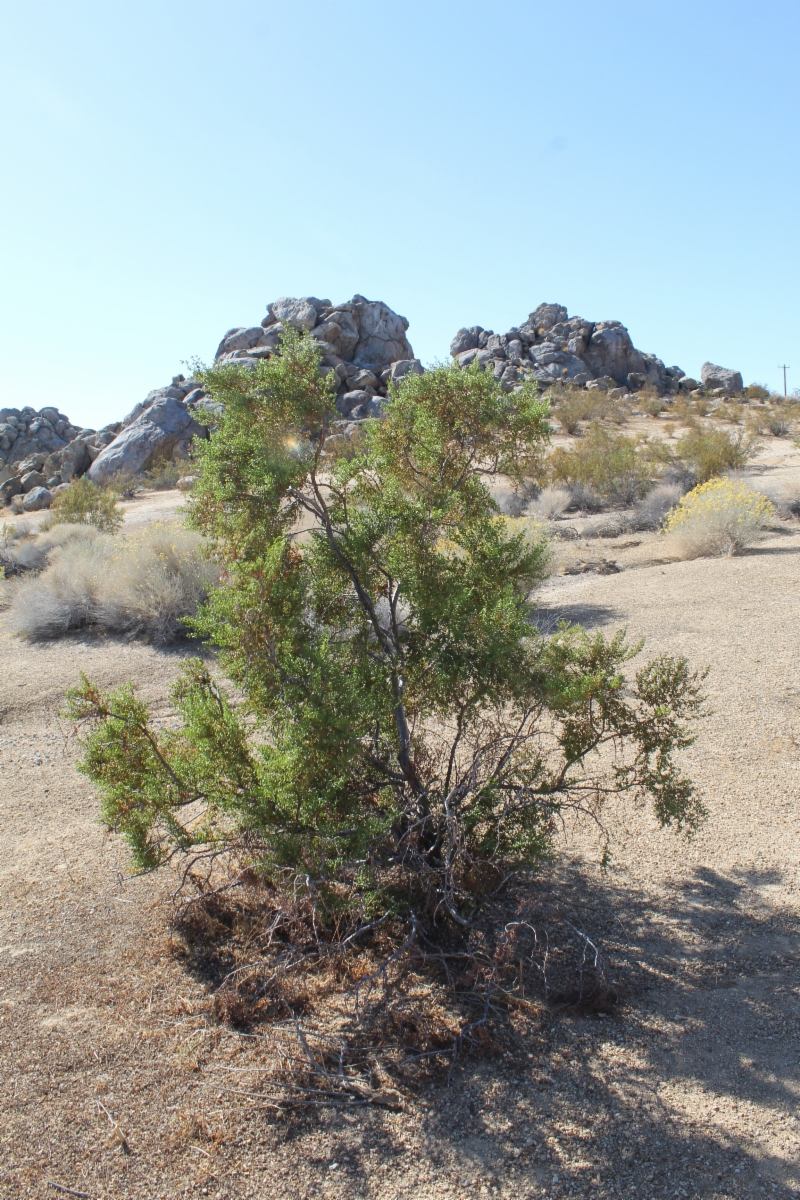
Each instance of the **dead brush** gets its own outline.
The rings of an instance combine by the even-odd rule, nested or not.
[[[530,875],[505,882],[467,928],[433,923],[414,913],[373,921],[328,911],[307,878],[281,890],[244,868],[215,882],[193,870],[184,877],[195,893],[177,907],[174,920],[179,955],[191,972],[214,986],[214,1014],[220,1022],[265,1038],[275,1052],[259,1065],[258,1096],[274,1107],[344,1104],[402,1105],[402,1096],[451,1068],[462,1054],[495,1056],[514,1041],[513,1019],[540,1016],[546,1009],[609,1013],[619,1000],[600,946],[550,900],[543,901]]]

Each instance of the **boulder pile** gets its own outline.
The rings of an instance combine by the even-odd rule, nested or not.
[[[194,408],[205,395],[196,382],[177,375],[169,387],[154,390],[122,421],[111,424],[98,431],[74,426],[56,409],[0,408],[0,505],[9,503],[17,496],[21,497],[24,512],[49,507],[55,494],[73,479],[86,474],[96,482],[104,482],[120,472],[131,475],[148,468],[156,457],[188,458],[192,437],[207,436],[207,427],[195,419]]]
[[[145,471],[156,461],[188,459],[193,438],[207,438],[219,406],[212,404],[197,381],[177,374],[168,386],[153,390],[123,420],[98,430],[77,428],[55,407],[0,408],[0,506],[18,497],[27,511],[49,506],[56,491],[85,472],[96,484]],[[477,361],[509,392],[531,379],[547,386],[557,382],[621,393],[651,387],[664,396],[697,389],[725,395],[743,390],[741,373],[707,363],[702,367],[702,384],[634,347],[627,329],[619,321],[592,322],[569,316],[565,306],[543,303],[519,326],[499,335],[480,326],[460,329],[451,343],[450,354],[462,369]],[[276,352],[286,328],[306,331],[321,344],[321,371],[333,377],[339,429],[334,436],[347,436],[358,421],[381,415],[390,386],[411,373],[424,373],[407,337],[408,321],[383,303],[357,295],[340,305],[315,297],[281,297],[267,306],[266,316],[258,325],[227,330],[215,355],[215,366],[230,363],[249,368]]]
[[[56,407],[45,407],[37,411],[30,407],[17,408],[8,407],[0,409],[0,504],[7,503],[16,495],[25,495],[28,511],[49,505],[52,489],[84,473],[106,445],[113,441],[121,427],[119,423],[110,425],[99,431],[75,426]]]
[[[499,335],[480,326],[459,329],[451,344],[450,354],[462,369],[476,361],[484,369],[489,369],[505,390],[510,391],[527,380],[535,380],[546,386],[562,381],[577,387],[635,392],[649,386],[662,395],[695,390],[701,386],[678,366],[667,367],[658,357],[635,349],[628,331],[619,321],[592,322],[579,317],[570,318],[566,307],[556,304],[540,304],[521,325]],[[722,391],[741,390],[741,375],[714,367],[715,387]]]
[[[321,366],[324,373],[335,373],[336,409],[342,419],[357,420],[379,415],[390,384],[411,372],[422,373],[423,369],[406,336],[409,322],[380,301],[370,301],[358,294],[348,301],[334,306],[329,299],[282,297],[268,305],[266,316],[258,326],[233,328],[225,334],[215,355],[215,366],[230,362],[252,366],[260,358],[268,357],[276,350],[286,327],[309,332],[319,342],[323,351]]]

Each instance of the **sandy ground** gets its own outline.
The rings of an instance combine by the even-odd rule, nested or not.
[[[83,1194],[96,1200],[129,1197],[470,1197],[785,1197],[799,1192],[800,898],[800,677],[798,673],[800,533],[788,526],[739,559],[641,566],[643,550],[602,543],[602,557],[620,559],[620,573],[555,576],[542,591],[542,622],[569,616],[590,628],[618,629],[710,668],[707,687],[713,711],[690,754],[691,769],[703,790],[710,819],[693,841],[660,832],[645,813],[623,812],[611,867],[599,869],[595,840],[579,828],[565,835],[559,860],[542,874],[542,887],[564,897],[585,929],[601,937],[623,1000],[614,1017],[544,1016],[527,1029],[526,1050],[493,1064],[463,1059],[447,1081],[395,1111],[360,1109],[281,1116],[258,1100],[262,1043],[214,1024],[206,988],[175,959],[168,933],[170,878],[129,879],[124,847],[99,827],[91,784],[74,770],[75,747],[58,715],[64,692],[82,670],[106,687],[130,678],[160,710],[182,654],[88,637],[26,647],[0,621],[0,1196],[37,1197]],[[169,518],[178,497],[164,493],[131,503],[126,521]]]

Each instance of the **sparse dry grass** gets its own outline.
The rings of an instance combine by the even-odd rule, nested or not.
[[[571,436],[578,434],[582,423],[605,421],[620,425],[626,422],[630,414],[627,406],[609,398],[607,394],[600,390],[587,390],[580,388],[561,387],[547,394],[546,398],[550,400],[554,414],[565,433]]]

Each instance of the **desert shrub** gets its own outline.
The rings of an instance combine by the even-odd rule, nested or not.
[[[775,437],[785,437],[790,435],[793,429],[793,421],[794,413],[789,409],[782,406],[769,407],[765,406],[750,414],[747,424],[749,430],[754,434],[769,434]]]
[[[607,506],[606,502],[589,483],[575,483],[570,490],[570,509],[583,514],[593,514],[602,512]]]
[[[585,437],[570,449],[557,448],[550,457],[550,474],[553,482],[588,488],[605,500],[617,503],[629,504],[645,493],[649,483],[649,472],[634,439],[606,430],[595,422],[590,427]]]
[[[145,472],[141,479],[142,486],[154,490],[170,490],[176,488],[179,479],[188,472],[191,464],[186,460],[177,463],[170,460],[163,460],[153,464],[151,468]]]
[[[678,441],[676,449],[677,455],[690,466],[700,484],[731,469],[739,469],[745,465],[753,449],[753,444],[743,436],[732,437],[724,430],[716,428],[706,428],[694,427]]]
[[[109,488],[99,487],[85,476],[71,482],[66,490],[55,497],[48,515],[42,523],[41,529],[48,528],[58,524],[78,524],[89,525],[103,532],[113,533],[121,526],[124,518],[118,507],[118,497],[114,490]]]
[[[185,618],[194,615],[218,572],[204,556],[200,536],[175,525],[153,525],[128,538],[114,538],[88,526],[58,526],[34,541],[30,552],[37,554],[38,575],[21,581],[11,601],[11,626],[16,635],[30,641],[51,639],[79,629],[138,636],[157,644],[168,644],[186,636]]]
[[[573,495],[571,489],[564,487],[556,487],[548,486],[543,488],[531,506],[532,511],[543,520],[555,520],[562,516],[570,507],[573,503]]]
[[[726,421],[737,425],[741,425],[746,421],[748,414],[748,406],[744,404],[728,400],[723,400],[717,406],[714,411],[714,415],[716,419]]]
[[[447,971],[464,974],[465,995],[477,996],[498,967],[481,938],[507,883],[549,851],[559,816],[569,809],[596,815],[606,795],[651,803],[661,824],[693,828],[703,811],[675,756],[692,740],[686,721],[699,711],[699,683],[684,661],[660,656],[631,677],[627,664],[639,647],[564,625],[548,638],[532,624],[532,592],[545,573],[547,547],[530,529],[502,519],[486,482],[497,474],[521,482],[539,462],[548,432],[548,408],[530,388],[506,395],[487,372],[442,367],[403,379],[382,421],[369,423],[360,455],[331,464],[323,455],[332,400],[313,339],[288,331],[280,355],[248,372],[232,364],[204,372],[201,384],[225,406],[216,435],[199,449],[201,478],[190,499],[190,520],[210,541],[225,574],[190,627],[219,646],[222,667],[245,701],[234,707],[227,686],[198,661],[187,663],[173,693],[177,722],[156,722],[129,685],[107,696],[86,679],[69,697],[69,718],[88,723],[81,766],[102,795],[103,819],[126,836],[138,867],[154,867],[178,854],[220,856],[224,852],[262,882],[269,930],[281,929],[248,973],[258,995],[284,1013],[281,988],[292,963],[327,968],[334,946],[397,962],[424,944],[424,955],[448,952]]]
[[[660,528],[667,513],[674,508],[684,494],[684,489],[677,483],[660,483],[655,486],[641,499],[635,505],[631,523],[633,528],[640,530],[655,530]]]
[[[645,414],[656,417],[668,408],[668,402],[665,398],[655,394],[645,394],[639,393],[636,402],[638,409]]]
[[[605,420],[620,424],[627,420],[628,414],[622,407],[614,402],[602,390],[592,390],[565,388],[557,391],[549,396],[553,407],[553,412],[565,432],[571,436],[579,433],[581,423]]]
[[[786,481],[778,484],[771,483],[761,486],[758,490],[763,492],[774,505],[777,515],[783,519],[789,519],[800,516],[800,482],[790,482]]]
[[[744,390],[743,395],[749,400],[769,400],[770,396],[770,389],[758,384],[754,383],[747,386]]]
[[[94,526],[83,524],[60,524],[51,527],[47,526],[36,531],[21,531],[12,544],[9,551],[10,556],[17,573],[24,571],[41,571],[45,566],[50,552],[76,541],[85,544],[95,539],[99,532]]]
[[[664,532],[683,557],[689,558],[709,556],[732,555],[752,542],[774,513],[774,506],[768,498],[740,482],[729,479],[713,478],[699,485],[681,499],[664,522]]]
[[[107,489],[113,492],[119,499],[132,499],[144,486],[144,477],[140,474],[136,474],[129,471],[120,471],[105,485]]]

